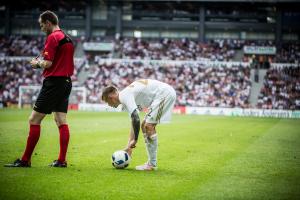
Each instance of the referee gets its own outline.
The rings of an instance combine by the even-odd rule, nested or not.
[[[47,34],[45,45],[42,54],[39,58],[35,58],[30,61],[30,63],[33,69],[42,68],[44,79],[42,87],[29,118],[29,122],[30,128],[26,148],[21,159],[18,159],[10,164],[6,164],[5,167],[31,167],[31,156],[40,136],[41,127],[41,123],[45,116],[54,112],[54,118],[59,130],[60,150],[58,159],[49,165],[55,167],[67,167],[66,156],[70,135],[66,119],[68,107],[68,100],[72,87],[71,76],[73,75],[74,67],[73,59],[74,53],[74,47],[71,38],[60,29],[58,23],[58,18],[54,12],[46,11],[40,15],[38,20],[41,30]]]

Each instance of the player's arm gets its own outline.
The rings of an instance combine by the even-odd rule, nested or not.
[[[131,130],[129,136],[128,144],[125,150],[125,152],[126,150],[131,157],[132,154],[132,149],[136,147],[136,144],[138,139],[140,128],[140,121],[138,113],[139,112],[135,109],[132,113],[131,115],[132,125]]]
[[[128,141],[128,145],[126,146],[130,147],[130,142],[135,139],[133,128],[131,126],[131,128]]]
[[[131,133],[130,133],[128,145],[126,149],[131,151],[131,150],[133,147],[134,149],[138,139],[140,128],[140,120],[139,116],[138,107],[136,104],[133,93],[130,90],[126,89],[119,93],[119,99],[122,104],[124,109],[127,110],[131,119]]]
[[[131,146],[132,142],[135,142],[134,131],[133,133],[133,129],[132,126],[130,132],[127,146],[124,150],[131,156],[132,156],[132,150],[133,148]]]
[[[140,128],[140,121],[137,109],[136,109],[132,112],[131,116],[131,120],[132,124],[131,131],[129,138],[128,145],[127,149],[134,148],[135,148],[136,142],[137,144]]]
[[[136,109],[132,112],[131,117],[132,124],[132,128],[134,135],[134,140],[137,142],[139,134],[140,128],[140,120],[137,109]]]

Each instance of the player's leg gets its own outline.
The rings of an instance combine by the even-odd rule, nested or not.
[[[148,155],[148,162],[143,165],[137,166],[136,169],[139,170],[153,170],[157,168],[157,157],[158,139],[157,134],[155,129],[156,125],[159,121],[160,116],[163,109],[163,107],[165,99],[163,97],[162,99],[158,99],[154,100],[149,109],[149,112],[146,114],[145,119],[142,123],[142,129],[145,141],[147,153]]]
[[[163,108],[159,117],[159,119],[158,117],[160,123],[169,123],[171,120],[173,110],[176,100],[176,93],[175,91],[171,86],[168,90],[168,94],[166,95],[165,100],[163,107]]]
[[[147,170],[147,171],[151,170],[155,170],[157,167],[157,154],[158,144],[158,140],[155,128],[156,126],[156,124],[146,123],[147,122],[143,123],[142,124],[142,129],[144,133],[144,137],[148,156],[148,161],[144,165],[138,166],[135,168],[138,170]]]
[[[170,90],[166,95],[164,98],[154,100],[152,104],[151,105],[149,113],[147,113],[144,121],[142,124],[142,129],[145,136],[146,150],[147,148],[148,157],[148,161],[145,165],[137,166],[136,169],[139,170],[152,170],[157,168],[157,158],[158,140],[158,136],[155,128],[157,124],[162,122],[162,123],[170,121],[172,112],[175,102],[176,98],[176,94],[173,88],[170,88]]]
[[[176,94],[174,96],[175,90],[173,93],[173,91],[159,102],[158,108],[159,109],[155,108],[153,113],[152,114],[152,118],[146,118],[145,129],[147,137],[147,141],[146,145],[149,152],[149,159],[148,163],[153,167],[157,167],[157,160],[158,140],[158,135],[156,129],[156,125],[159,123],[165,123],[170,121],[171,120],[171,116],[174,105],[175,104]]]
[[[144,119],[141,124],[141,127],[144,139],[145,139],[145,144],[146,142],[146,136],[147,138],[146,133],[145,123],[146,123],[145,119]]]
[[[154,100],[151,105],[149,109],[149,112],[146,114],[145,119],[142,125],[142,130],[143,130],[148,158],[148,162],[143,165],[138,166],[137,165],[136,170],[148,170],[146,171],[158,169],[157,168],[157,156],[158,142],[158,138],[155,127],[160,122],[160,118],[162,114],[165,102],[165,98],[159,98],[155,100]]]
[[[140,168],[142,169],[146,167],[147,167],[148,164],[150,160],[150,155],[148,145],[149,142],[148,141],[146,130],[145,123],[146,125],[146,121],[144,119],[141,125],[141,127],[145,143],[146,150],[148,158],[148,160],[144,165],[138,166],[135,168],[139,170]]]
[[[29,134],[28,136],[25,150],[21,159],[17,159],[17,160],[10,164],[6,164],[5,167],[30,167],[31,165],[31,157],[35,147],[39,139],[40,135],[40,125],[42,121],[46,114],[37,112],[33,110],[29,118]]]

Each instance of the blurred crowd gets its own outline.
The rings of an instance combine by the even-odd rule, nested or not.
[[[299,42],[296,42],[292,43],[283,43],[282,46],[276,49],[276,55],[254,55],[244,54],[243,61],[246,62],[251,62],[256,59],[259,62],[263,62],[267,61],[271,63],[294,63],[299,64],[300,62],[300,44]],[[274,42],[272,41],[247,41],[243,44],[245,45],[252,46],[275,46]]]
[[[43,47],[45,38],[40,36],[41,37],[33,37],[19,36],[1,37],[0,35],[0,57],[9,56],[38,56]]]
[[[228,40],[220,39],[212,40],[203,43],[188,39],[174,39],[146,40],[138,38],[125,38],[117,39],[97,37],[87,39],[83,37],[81,38],[74,38],[75,46],[78,41],[85,42],[112,42],[114,45],[114,52],[98,52],[98,56],[94,52],[92,57],[90,52],[85,52],[87,58],[101,57],[108,58],[141,59],[162,60],[195,60],[208,59],[212,61],[234,61],[237,50],[242,50],[243,46],[275,46],[274,41],[233,40],[235,39]],[[45,37],[41,36],[14,36],[6,37],[0,36],[0,57],[9,56],[37,56],[43,48]],[[264,60],[267,60],[272,63],[299,63],[300,57],[300,43],[285,43],[276,51],[276,55],[267,56]],[[253,59],[253,55],[245,55],[240,61],[251,62]]]
[[[19,87],[22,86],[37,86],[35,85],[41,86],[43,79],[42,74],[42,70],[38,69],[32,69],[28,59],[22,58],[16,59],[0,59],[0,100],[4,105],[11,104],[17,104],[19,96]],[[80,60],[75,60],[75,66],[74,74],[72,77],[73,85],[78,84],[78,80],[77,76],[78,72],[82,67],[85,61],[78,59]],[[29,101],[34,101],[34,94],[32,100],[29,92],[27,97],[23,97]],[[34,92],[36,91],[31,91]]]
[[[84,84],[88,91],[88,97],[87,101],[91,103],[101,103],[99,96],[103,87],[111,84],[115,85],[122,89],[136,79],[147,78],[160,80],[173,86],[177,93],[177,100],[176,105],[195,106],[229,107],[237,107],[246,108],[250,106],[248,100],[250,93],[251,84],[250,77],[250,68],[238,65],[229,67],[225,66],[212,66],[208,67],[202,64],[195,63],[181,64],[161,64],[151,63],[146,65],[140,62],[135,62],[131,63],[125,62],[119,63],[104,63],[91,69],[91,73]]]
[[[12,103],[18,103],[19,93],[19,86],[24,85],[39,85],[42,83],[41,74],[42,70],[32,70],[31,65],[30,65],[28,60],[22,59],[24,60],[16,60],[2,59],[4,60],[0,60],[0,101],[6,104]]]
[[[259,96],[257,107],[267,109],[292,109],[290,110],[300,109],[300,67],[294,67],[290,67],[278,68],[272,68],[268,70],[264,81],[264,85]]]
[[[141,59],[168,60],[199,60],[205,58],[215,61],[232,61],[233,57],[235,54],[235,50],[238,46],[238,42],[226,40],[217,40],[211,41],[207,43],[202,43],[195,41],[187,39],[176,40],[172,39],[165,39],[149,41],[140,39],[132,38],[126,38],[116,42],[116,46],[115,51],[120,52],[120,58]]]
[[[122,89],[136,79],[146,78],[157,79],[168,83],[174,87],[177,93],[177,100],[176,105],[223,107],[237,107],[246,108],[250,107],[248,100],[251,88],[250,73],[250,66],[235,65],[231,66],[219,64],[206,65],[201,62],[150,62],[146,64],[142,62],[102,62],[99,55],[98,62],[102,64],[90,65],[86,59],[76,59],[76,67],[74,76],[72,77],[74,85],[87,87],[87,103],[101,103],[99,96],[103,88],[111,83]],[[126,38],[118,40],[108,40],[114,43],[114,53],[109,54],[109,57],[143,60],[165,60],[194,61],[206,59],[213,61],[232,61],[237,50],[241,50],[244,45],[250,45],[273,46],[274,44],[270,41],[215,40],[204,43],[186,39],[176,40],[171,39],[151,40],[144,40],[133,38]],[[41,71],[32,69],[29,63],[30,58],[38,55],[43,46],[45,37],[12,36],[8,38],[0,37],[0,102],[5,104],[10,103],[14,104],[18,102],[19,92],[18,88],[22,85],[42,85]],[[268,109],[300,109],[300,78],[299,67],[288,67],[286,68],[270,68],[267,72],[258,102],[257,107]],[[299,63],[300,57],[300,43],[284,44],[277,51],[277,55],[272,57],[272,62],[293,63]],[[79,84],[78,75],[82,70],[86,74]],[[28,94],[27,101],[32,103],[37,94],[32,95]],[[93,41],[100,42],[107,41],[100,38],[80,41]],[[77,91],[78,95],[71,98],[82,99],[81,91]],[[8,56],[20,56],[24,58],[5,58]]]
[[[20,56],[24,57],[29,56],[38,56],[41,52],[43,49],[46,37],[44,36],[13,36],[13,35],[9,37],[0,36],[0,57],[11,56]],[[78,40],[74,39],[73,40],[73,41],[76,47],[77,41]]]
[[[287,44],[283,44],[281,48],[278,50],[274,60],[274,62],[281,63],[295,63],[300,64],[300,43],[291,43]]]

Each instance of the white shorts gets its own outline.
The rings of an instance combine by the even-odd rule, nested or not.
[[[154,100],[148,109],[150,109],[149,110],[145,117],[145,122],[148,123],[158,124],[159,123],[167,123],[171,121],[171,117],[174,106],[176,99],[176,93],[175,91],[171,86],[168,90]]]

